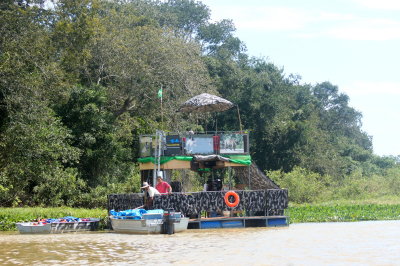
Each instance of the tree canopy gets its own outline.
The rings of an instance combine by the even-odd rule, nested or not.
[[[396,158],[379,157],[373,154],[371,136],[361,130],[362,114],[349,105],[349,98],[330,82],[315,84],[301,84],[301,77],[288,74],[264,58],[249,57],[243,42],[235,36],[234,22],[230,20],[210,22],[210,9],[200,1],[188,0],[153,1],[149,0],[82,0],[78,1],[60,0],[51,2],[39,1],[8,1],[1,2],[0,14],[0,205],[67,205],[80,206],[96,193],[102,195],[114,191],[129,191],[134,189],[138,176],[136,161],[138,154],[137,140],[139,135],[152,133],[160,127],[168,131],[181,131],[190,128],[213,128],[216,118],[219,130],[238,130],[237,109],[221,113],[212,118],[204,115],[202,126],[197,123],[198,117],[175,112],[179,105],[190,97],[205,92],[217,94],[235,103],[240,113],[242,126],[250,131],[252,159],[264,170],[278,170],[289,172],[300,167],[319,175],[328,175],[339,181],[359,169],[366,174],[382,173],[396,164]],[[162,87],[164,116],[161,116],[157,91]]]

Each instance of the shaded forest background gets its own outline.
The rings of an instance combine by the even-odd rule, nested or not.
[[[222,96],[238,105],[243,128],[250,130],[251,154],[256,164],[281,186],[289,188],[291,200],[295,202],[311,202],[330,199],[397,196],[400,191],[399,157],[381,157],[374,154],[370,135],[361,130],[362,114],[349,105],[349,97],[339,91],[338,87],[328,81],[314,85],[302,83],[300,76],[288,74],[265,58],[250,57],[243,42],[235,36],[234,22],[230,20],[211,21],[209,8],[199,1],[185,0],[151,1],[139,0],[112,1],[90,0],[73,1],[61,0],[53,2],[4,0],[0,5],[0,206],[78,206],[91,207],[104,206],[106,194],[118,192],[133,192],[139,190],[139,173],[137,164],[139,135],[152,133],[162,127],[168,131],[205,130],[215,128],[217,120],[219,130],[239,130],[237,108],[218,114],[193,115],[176,112],[179,105],[192,96],[205,92]],[[157,92],[163,86],[163,125]]]

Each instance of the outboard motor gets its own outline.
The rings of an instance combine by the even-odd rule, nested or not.
[[[162,227],[162,233],[165,234],[170,234],[168,235],[174,234],[174,224],[175,220],[174,215],[174,211],[173,209],[169,209],[165,211],[164,212],[164,221]]]

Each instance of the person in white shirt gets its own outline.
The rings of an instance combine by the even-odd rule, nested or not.
[[[142,190],[143,188],[146,192],[144,208],[147,210],[150,209],[152,209],[153,205],[154,194],[155,195],[161,194],[160,193],[156,188],[152,187],[146,182],[144,182],[142,187],[141,188]]]

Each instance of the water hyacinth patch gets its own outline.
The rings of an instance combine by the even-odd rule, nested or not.
[[[360,204],[358,205],[311,205],[295,206],[289,207],[286,214],[290,217],[290,222],[293,223],[316,222],[344,222],[357,221],[380,220],[400,220],[400,204]]]

